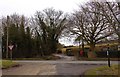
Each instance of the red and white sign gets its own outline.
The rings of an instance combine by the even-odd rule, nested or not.
[[[12,50],[14,46],[15,45],[12,45],[8,46],[10,50]]]

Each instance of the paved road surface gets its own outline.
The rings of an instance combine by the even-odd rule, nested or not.
[[[78,63],[87,65],[88,64],[93,65],[91,64],[96,65],[107,65],[108,63],[108,61],[41,61],[35,60],[37,61],[24,60],[19,61],[21,60],[16,60],[12,62],[14,62],[27,63],[32,63],[30,62],[35,63],[46,63],[50,64],[63,63],[76,63],[74,64]],[[111,64],[116,64],[120,63],[120,61],[110,61]]]
[[[2,69],[0,69],[0,77],[2,76]]]
[[[23,60],[21,61],[17,60],[13,62],[17,62],[22,66],[16,67],[15,67],[7,69],[3,69],[2,72],[3,75],[83,75],[84,72],[89,69],[95,68],[100,66],[107,65],[107,61],[72,61],[76,58],[67,56],[60,54],[62,55],[56,54],[54,55],[61,57],[61,59],[56,61],[31,61]],[[111,61],[111,64],[118,64],[118,61]]]
[[[88,69],[100,66],[103,66],[101,65],[87,65],[76,63],[61,63],[63,64],[59,63],[45,63],[37,62],[39,63],[35,62],[37,63],[31,62],[23,62],[19,63],[23,66],[17,67],[16,67],[8,69],[4,69],[2,72],[3,75],[80,75],[84,73],[84,71],[86,71]]]
[[[85,71],[89,69],[94,68],[101,66],[106,65],[106,62],[104,61],[14,61],[17,62],[22,66],[16,67],[15,67],[7,69],[3,69],[2,74],[5,75],[82,75]],[[112,64],[116,64],[117,62],[118,61],[114,61],[114,63],[112,60]]]

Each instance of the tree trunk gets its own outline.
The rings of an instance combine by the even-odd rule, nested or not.
[[[88,58],[96,58],[96,55],[94,50],[95,48],[95,44],[90,44],[90,49],[87,55],[88,55]]]

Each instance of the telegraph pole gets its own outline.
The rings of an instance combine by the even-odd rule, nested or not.
[[[8,44],[9,38],[8,40],[9,36],[8,32],[9,22],[9,16],[7,16],[7,34],[6,47],[6,59],[8,59]]]

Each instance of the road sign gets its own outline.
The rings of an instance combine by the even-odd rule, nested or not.
[[[10,45],[8,46],[10,50],[12,50],[14,46],[15,45]]]

